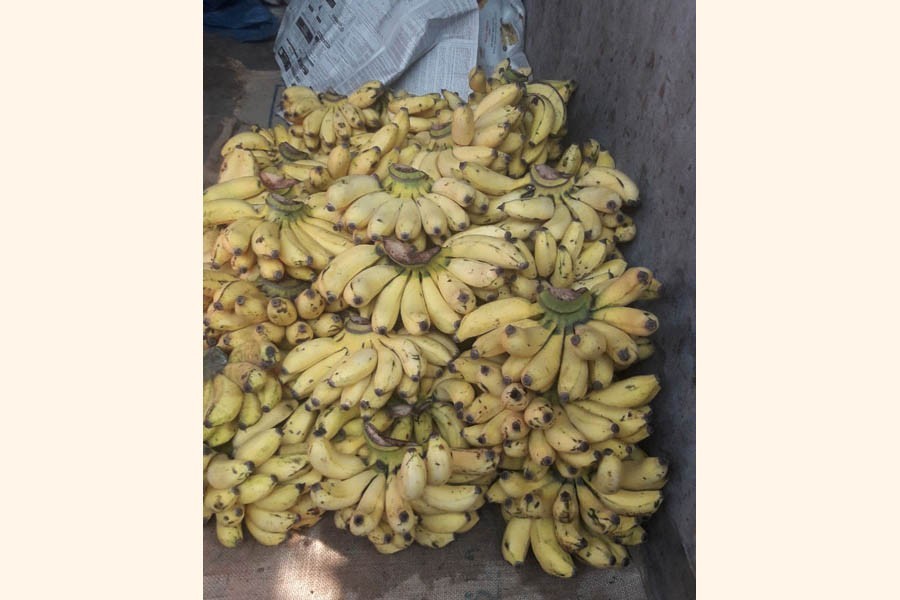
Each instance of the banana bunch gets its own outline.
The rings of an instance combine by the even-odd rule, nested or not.
[[[347,96],[338,95],[330,92],[318,93],[307,87],[293,86],[286,88],[282,97],[282,109],[285,119],[292,124],[291,132],[294,137],[302,137],[306,148],[310,150],[318,149],[325,153],[329,153],[338,145],[343,143],[348,144],[352,136],[377,128],[380,122],[379,110],[373,108],[384,90],[383,85],[376,81],[369,81]]]
[[[530,69],[512,69],[507,59],[497,65],[489,77],[482,68],[473,68],[469,75],[469,85],[472,90],[468,103],[483,121],[489,122],[493,119],[485,114],[492,113],[492,117],[496,119],[496,101],[505,95],[513,96],[513,90],[518,90],[514,101],[507,105],[520,111],[520,116],[509,120],[509,126],[498,149],[509,155],[507,173],[514,177],[524,176],[531,165],[540,164],[559,158],[562,153],[560,141],[566,133],[567,104],[575,89],[575,82],[570,80],[530,81]]]
[[[416,402],[421,386],[439,377],[448,363],[459,353],[450,338],[434,332],[420,336],[411,336],[403,333],[383,334],[375,332],[367,319],[352,314],[341,331],[331,337],[321,337],[303,342],[286,353],[280,365],[279,379],[294,398],[307,401],[304,405],[310,410],[320,410],[334,407],[346,412],[356,409],[366,415],[384,406],[394,394],[411,403]]]
[[[281,352],[276,345],[265,341],[247,341],[234,348],[225,360],[220,360],[220,366],[212,370],[203,387],[203,409],[204,443],[215,449],[229,442],[239,430],[255,424],[264,413],[268,412],[282,401],[282,386],[272,371],[281,358]],[[219,349],[212,348],[206,351],[222,353]]]
[[[385,103],[382,115],[382,122],[396,120],[402,112],[407,114],[409,123],[407,130],[412,138],[427,144],[433,129],[439,129],[451,122],[453,108],[460,105],[462,101],[457,94],[445,90],[440,93],[434,93],[419,95],[414,95],[402,90],[388,91],[385,97]],[[437,137],[445,137],[439,133]]]
[[[384,333],[391,331],[400,323],[411,335],[422,335],[435,330],[449,335],[455,332],[463,316],[475,309],[477,299],[489,296],[491,290],[504,285],[504,270],[525,268],[530,265],[527,248],[498,238],[479,234],[475,229],[452,236],[441,246],[419,251],[412,245],[389,237],[375,244],[359,245],[337,257],[321,274],[313,285],[326,300],[331,301],[341,298],[351,307],[370,320],[374,330]]]
[[[268,304],[268,299],[265,293],[251,281],[237,279],[224,283],[215,290],[206,309],[203,324],[213,332],[217,333],[233,331],[264,322],[268,320],[267,308]]]
[[[291,530],[312,526],[324,516],[324,512],[312,502],[309,493],[312,486],[322,479],[322,475],[311,466],[307,451],[312,429],[308,411],[303,410],[294,399],[286,399],[260,417],[255,424],[240,429],[233,438],[227,451],[219,452],[204,446],[205,479],[204,510],[206,518],[215,515],[217,537],[223,545],[231,548],[243,539],[242,523],[254,539],[264,545],[276,545],[284,541]]]
[[[253,209],[254,215],[241,217],[229,222],[220,230],[212,249],[209,265],[212,269],[228,268],[233,274],[246,279],[262,279],[278,281],[286,277],[307,281],[312,280],[336,255],[353,246],[353,241],[335,229],[331,213],[323,208],[325,194],[301,195],[291,198],[272,193],[267,196],[263,207]]]
[[[613,243],[630,241],[635,237],[636,229],[633,220],[620,209],[637,204],[638,190],[633,181],[620,171],[611,167],[597,165],[586,170],[583,175],[568,176],[546,164],[533,164],[523,177],[514,178],[491,171],[475,164],[465,163],[460,168],[460,176],[490,197],[487,210],[473,218],[472,222],[478,224],[502,223],[519,237],[524,238],[543,227],[558,243],[572,221],[581,223],[586,241],[603,239]]]
[[[217,347],[226,352],[230,352],[236,347],[246,343],[271,343],[280,348],[289,348],[312,338],[332,335],[341,329],[344,322],[336,313],[345,308],[341,303],[328,304],[314,289],[303,282],[288,278],[275,282],[265,280],[247,281],[220,271],[204,270],[204,302],[205,322],[204,341],[207,347]],[[265,319],[259,311],[264,303]],[[255,318],[245,317],[249,311]]]
[[[326,208],[338,215],[337,225],[352,235],[358,244],[394,236],[423,250],[430,241],[439,244],[455,232],[465,230],[469,225],[468,207],[476,200],[476,193],[470,186],[451,178],[438,178],[434,180],[423,171],[396,162],[388,166],[386,176],[380,181],[375,177],[353,175],[343,178],[328,189]]]
[[[653,281],[653,274],[646,268],[629,268],[617,277],[609,278],[590,289],[557,288],[548,286],[538,293],[537,302],[518,297],[503,298],[482,305],[462,317],[454,338],[461,342],[470,338],[478,338],[471,344],[475,355],[488,358],[506,356],[503,365],[504,373],[513,381],[521,381],[525,388],[538,392],[545,392],[555,387],[561,401],[583,398],[592,387],[606,387],[611,381],[613,371],[631,366],[644,355],[636,339],[646,338],[658,329],[658,319],[651,313],[627,305],[642,297]]]
[[[275,128],[269,129],[254,126],[250,130],[237,133],[231,137],[224,143],[220,153],[222,157],[218,175],[218,182],[221,183],[247,176],[257,175],[261,169],[275,164],[282,158],[279,149],[279,142],[298,142],[290,137],[286,127],[280,125]]]
[[[278,282],[262,280],[255,281],[233,278],[229,280],[219,277],[219,272],[210,270],[211,275],[205,278],[210,290],[210,302],[206,304],[204,323],[210,335],[219,336],[225,332],[234,332],[255,325],[265,323],[272,328],[280,328],[281,334],[276,343],[280,342],[286,330],[292,331],[288,339],[302,338],[304,334],[311,337],[316,331],[309,326],[328,309],[337,310],[339,306],[326,304],[316,291],[302,282],[288,278]]]
[[[431,547],[442,547],[455,540],[455,535],[470,530],[478,521],[477,510],[484,504],[486,488],[473,480],[485,481],[495,476],[498,453],[488,450],[456,448],[439,433],[429,414],[433,408],[430,403],[411,405],[396,402],[376,412],[361,428],[366,445],[359,447],[356,453],[344,452],[324,436],[314,437],[309,444],[309,460],[325,477],[311,489],[311,498],[320,509],[334,511],[335,524],[354,535],[367,537],[380,553],[393,553],[406,548],[414,542]]]
[[[665,460],[648,456],[635,446],[622,444],[607,444],[596,467],[573,477],[565,477],[552,472],[536,475],[518,471],[503,471],[487,491],[488,501],[501,505],[501,512],[507,523],[502,542],[502,553],[505,560],[515,566],[522,565],[531,549],[543,570],[558,577],[571,577],[575,570],[573,555],[586,564],[597,568],[624,567],[629,563],[627,546],[639,544],[646,540],[646,534],[640,523],[658,509],[662,498],[660,491],[666,481],[668,467]]]
[[[522,101],[524,96],[524,85],[520,83],[510,83],[498,87],[477,102],[472,101],[455,109],[450,126],[453,145],[451,152],[457,162],[473,162],[496,172],[505,173],[510,169],[522,164],[522,156],[526,149],[524,126],[524,115],[528,113],[526,107]]]

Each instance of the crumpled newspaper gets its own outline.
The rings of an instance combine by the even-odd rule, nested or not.
[[[364,2],[343,0],[292,0],[282,19],[274,49],[285,85],[304,85],[319,91],[331,90],[340,94],[348,94],[366,81],[377,80],[417,95],[447,89],[466,97],[469,93],[468,72],[476,64],[489,70],[506,57],[514,67],[528,67],[524,51],[524,7],[521,0],[370,0]]]

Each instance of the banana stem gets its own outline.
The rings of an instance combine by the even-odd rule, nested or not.
[[[406,243],[394,238],[387,238],[383,240],[383,245],[385,252],[390,259],[397,264],[403,266],[421,266],[427,264],[434,256],[440,252],[441,247],[434,247],[419,251],[411,244]]]

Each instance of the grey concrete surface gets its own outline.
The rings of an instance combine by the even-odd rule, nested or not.
[[[656,546],[653,540],[674,532],[680,540],[692,573],[695,559],[695,230],[695,5],[692,0],[680,2],[630,2],[626,0],[541,1],[526,0],[526,51],[537,78],[575,78],[580,86],[570,102],[569,137],[576,142],[592,136],[609,148],[619,168],[635,179],[641,191],[642,206],[633,214],[638,228],[637,238],[622,250],[629,262],[649,267],[664,284],[664,297],[645,306],[660,317],[661,327],[655,337],[657,356],[635,368],[636,372],[660,373],[664,389],[654,401],[654,434],[641,446],[672,459],[671,478],[665,489],[666,501],[647,527],[651,537],[645,547],[657,551],[670,545]],[[675,562],[677,556],[657,556]]]

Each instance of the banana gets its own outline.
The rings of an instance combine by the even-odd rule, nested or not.
[[[614,373],[615,365],[609,356],[601,356],[601,357],[589,363],[589,370],[591,381],[591,386],[592,390],[601,390],[609,386],[612,381]]]
[[[556,202],[553,216],[547,221],[543,225],[547,232],[556,240],[561,240],[566,230],[573,220],[572,215],[565,204],[562,202]]]
[[[585,482],[577,480],[575,484],[579,511],[582,523],[588,532],[598,535],[604,535],[612,531],[620,522],[620,516],[607,507]]]
[[[448,403],[438,402],[431,405],[430,412],[435,425],[440,433],[442,439],[449,448],[467,448],[468,444],[462,434],[463,425],[456,413],[456,410]]]
[[[375,300],[370,318],[373,331],[383,335],[393,330],[400,312],[401,299],[410,276],[408,272],[403,272],[391,280],[381,291]]]
[[[229,199],[246,200],[267,191],[267,189],[258,175],[253,174],[234,178],[214,184],[204,190],[203,195],[204,203],[216,200]]]
[[[450,512],[434,515],[422,515],[420,519],[419,526],[430,532],[435,533],[450,534],[458,532],[468,526],[473,519],[473,513],[463,512]]]
[[[466,285],[472,288],[482,288],[491,286],[498,282],[502,282],[502,268],[494,264],[482,260],[462,258],[452,258],[446,263],[445,270]]]
[[[406,330],[412,334],[420,334],[429,331],[431,327],[431,322],[422,288],[421,276],[420,272],[413,272],[408,279],[400,301],[400,317]]]
[[[591,487],[601,494],[611,494],[617,492],[621,486],[621,477],[623,470],[623,462],[619,457],[614,454],[604,454],[597,466],[597,469],[590,481]]]
[[[589,324],[579,324],[574,327],[574,333],[568,342],[571,346],[574,353],[580,358],[587,361],[594,361],[600,359],[605,355],[607,348],[606,337],[594,328]]]
[[[484,489],[478,485],[446,485],[426,485],[421,496],[423,502],[439,510],[446,512],[465,512],[473,509],[473,508],[483,495]]]
[[[384,88],[382,83],[378,81],[370,81],[363,84],[347,96],[347,102],[356,107],[361,109],[365,109],[373,105],[383,92]]]
[[[235,505],[238,499],[238,492],[237,488],[223,489],[214,488],[209,486],[204,494],[203,502],[204,508],[213,512],[219,512],[227,510]]]
[[[281,429],[277,427],[273,427],[257,433],[251,437],[238,447],[236,449],[234,453],[234,459],[244,461],[249,461],[258,465],[262,464],[275,454],[282,441],[283,433]]]
[[[292,324],[285,328],[285,338],[290,346],[295,346],[307,341],[313,337],[313,333],[311,328],[304,320],[297,320]]]
[[[397,473],[400,486],[400,492],[403,497],[408,500],[420,498],[428,481],[428,477],[427,464],[416,448],[408,447],[404,455]]]
[[[377,365],[378,354],[374,348],[363,348],[352,353],[335,366],[326,380],[331,387],[339,388],[349,386],[370,375],[375,369]]]
[[[389,200],[384,200],[373,212],[367,226],[367,234],[369,239],[373,241],[381,240],[393,234],[400,214],[401,209],[405,201],[398,198],[393,197]]]
[[[572,341],[576,334],[570,333],[565,336],[557,385],[557,391],[560,401],[566,405],[569,401],[582,398],[587,394],[590,385],[589,376],[589,367],[588,362],[577,354]]]
[[[216,533],[217,539],[224,547],[233,548],[240,544],[243,540],[243,530],[241,525],[226,525],[217,519],[216,524]]]
[[[498,157],[498,152],[495,148],[488,146],[474,145],[472,146],[454,146],[451,151],[455,159],[461,163],[466,162],[476,163],[484,167],[489,167]]]
[[[529,434],[527,448],[529,458],[535,463],[545,467],[551,466],[556,462],[557,454],[556,450],[547,441],[543,430],[539,429],[532,429]]]
[[[316,338],[305,342],[295,347],[284,356],[281,367],[282,381],[286,381],[285,377],[302,372],[326,358],[341,350],[341,346],[333,338]]]
[[[203,226],[206,227],[230,223],[239,219],[258,217],[258,213],[255,207],[251,204],[242,199],[228,198],[205,201],[203,207]]]
[[[606,418],[590,412],[575,403],[567,403],[563,405],[566,415],[571,423],[575,424],[576,428],[588,442],[592,443],[605,441],[614,437],[620,430],[620,426]]]
[[[309,442],[308,453],[309,463],[318,471],[328,478],[339,479],[346,479],[366,470],[366,465],[364,461],[356,456],[343,454],[336,451],[328,439],[314,436]]]
[[[274,475],[278,479],[279,483],[283,483],[299,474],[308,466],[309,462],[304,454],[298,454],[282,455],[278,454],[270,458],[256,469],[257,473]]]
[[[404,201],[400,208],[394,230],[399,239],[405,241],[415,240],[422,231],[422,220],[419,208],[415,202],[409,201]]]
[[[527,145],[530,147],[535,147],[545,142],[552,132],[557,118],[555,110],[553,106],[548,99],[543,96],[536,94],[528,95],[527,107],[532,116],[531,124],[527,133]]]
[[[386,485],[384,517],[393,532],[401,535],[408,534],[412,535],[416,524],[416,513],[407,500],[403,495],[402,482],[397,474],[389,474]]]
[[[637,204],[639,196],[639,191],[637,186],[631,178],[621,171],[617,169],[598,165],[593,167],[584,174],[579,181],[579,185],[586,186],[600,186],[608,188],[616,192],[622,199],[623,203],[627,206],[633,206]]]
[[[430,322],[437,330],[447,334],[453,334],[457,329],[460,322],[459,315],[449,303],[443,297],[434,278],[429,272],[421,273],[421,285],[422,295]]]
[[[476,122],[484,115],[504,105],[516,105],[522,97],[525,91],[525,86],[520,83],[509,83],[498,86],[490,91],[477,105],[473,112],[473,116]]]
[[[512,517],[507,523],[504,531],[501,549],[502,556],[507,562],[515,567],[521,566],[524,562],[531,545],[531,531],[534,521],[533,519]]]
[[[406,377],[410,378],[413,382],[418,382],[422,376],[423,370],[427,361],[421,354],[420,350],[413,340],[408,337],[398,337],[386,336],[379,341],[394,351],[400,362]]]
[[[639,375],[612,383],[604,389],[590,393],[586,398],[594,402],[620,408],[636,408],[648,404],[660,390],[659,378],[654,375]]]
[[[369,175],[347,175],[336,180],[329,187],[326,193],[327,200],[326,205],[327,210],[342,212],[354,201],[363,196],[381,190],[381,184],[377,177]]]
[[[590,443],[575,425],[570,421],[562,407],[556,404],[553,408],[554,418],[552,425],[543,430],[548,443],[558,452],[582,453],[588,451],[590,447]]]
[[[635,491],[623,489],[609,494],[600,493],[599,497],[602,503],[611,510],[620,515],[635,516],[649,515],[656,511],[662,502],[662,492],[658,490],[639,490]]]
[[[237,418],[240,412],[244,397],[244,393],[240,386],[224,375],[217,375],[213,380],[210,403],[204,413],[204,426],[208,428],[220,426]]]
[[[554,519],[559,522],[566,523],[570,523],[575,521],[580,518],[575,486],[572,481],[565,481],[560,489],[554,501],[552,510]]]
[[[379,472],[368,485],[354,508],[348,523],[349,530],[353,535],[366,536],[373,531],[381,520],[384,512],[386,484],[386,476]]]
[[[607,323],[634,337],[645,337],[650,335],[658,329],[659,325],[658,318],[649,312],[626,306],[616,306],[599,309],[593,313],[593,318]]]
[[[521,298],[511,297],[482,305],[463,317],[454,337],[460,341],[484,334],[492,330],[511,322],[529,318],[538,314],[544,310],[537,304]]]
[[[245,523],[253,525],[263,531],[273,533],[285,533],[299,520],[299,516],[293,512],[285,511],[270,511],[260,508],[257,504],[246,505],[246,516]]]
[[[555,210],[555,204],[551,198],[544,196],[539,196],[531,198],[525,198],[507,201],[499,205],[500,210],[510,217],[517,219],[543,221],[549,220],[552,217]]]
[[[442,436],[434,433],[428,440],[426,447],[425,459],[428,485],[443,485],[448,481],[452,473],[452,454]]]
[[[622,461],[620,480],[621,487],[630,490],[648,490],[659,489],[665,484],[668,471],[668,462],[661,458],[652,457],[640,460]]]
[[[416,197],[414,201],[419,210],[423,231],[427,234],[441,241],[449,237],[450,232],[446,214],[433,199],[434,194],[426,194]]]
[[[574,576],[574,563],[569,553],[564,550],[557,540],[555,523],[552,518],[543,517],[534,520],[531,526],[530,533],[531,548],[536,558],[544,571],[557,577],[568,578]]]
[[[254,468],[254,464],[250,462],[233,459],[228,458],[225,454],[217,454],[212,458],[207,466],[205,473],[206,481],[213,487],[217,489],[229,489],[236,486],[246,480],[251,474]]]
[[[255,473],[237,486],[236,487],[239,502],[244,505],[253,503],[266,497],[273,491],[278,483],[277,478],[273,475]]]
[[[533,237],[535,265],[538,275],[543,278],[547,278],[553,273],[556,266],[557,243],[551,234],[545,229],[540,229],[535,232]]]
[[[244,218],[233,221],[222,232],[221,236],[223,247],[233,255],[240,256],[248,252],[250,248],[253,231],[260,222],[258,218]]]
[[[346,423],[360,416],[360,407],[357,405],[350,406],[349,409],[344,409],[343,406],[333,404],[321,410],[316,422],[316,427],[313,432],[314,437],[330,440],[337,434]]]
[[[286,483],[276,487],[271,493],[253,503],[253,506],[267,511],[274,512],[286,511],[295,505],[304,490],[303,484]]]
[[[470,183],[477,189],[491,196],[501,196],[507,193],[525,186],[529,184],[529,177],[524,177],[516,179],[496,172],[486,167],[474,162],[461,162],[459,166],[459,171],[464,179]]]
[[[365,469],[345,479],[325,479],[310,488],[310,497],[315,505],[324,510],[339,510],[356,505],[371,482],[377,477],[378,473],[370,469]]]
[[[475,133],[475,119],[473,111],[469,105],[463,105],[458,107],[454,110],[451,122],[451,136],[453,143],[457,146],[467,146],[471,143]]]
[[[554,524],[557,540],[562,548],[567,552],[571,554],[586,547],[588,542],[584,535],[579,523],[577,520],[567,523],[558,520],[554,520]]]
[[[611,551],[609,546],[602,536],[594,535],[589,532],[584,532],[584,537],[588,544],[575,552],[577,557],[587,564],[596,568],[608,568],[617,565],[617,558]]]
[[[395,200],[394,196],[384,191],[377,191],[365,195],[354,201],[343,213],[338,222],[338,224],[349,232],[361,231],[366,230],[375,213],[383,204],[391,202]]]
[[[383,251],[376,246],[363,244],[348,249],[333,258],[331,262],[321,273],[317,281],[319,293],[330,303],[335,301],[339,298],[347,284],[359,273],[379,261],[382,257]]]
[[[232,441],[233,448],[237,449],[244,445],[247,441],[254,437],[259,433],[275,427],[279,425],[291,416],[298,406],[297,400],[286,400],[273,405],[268,411],[263,411],[260,417],[255,423],[244,428],[236,433]]]
[[[492,395],[488,393],[483,393],[475,398],[473,402],[462,411],[462,419],[466,424],[481,423],[485,423],[496,415],[505,408],[504,404],[500,397]]]
[[[470,219],[468,214],[464,208],[451,199],[439,194],[430,192],[423,195],[423,199],[431,201],[441,212],[444,216],[448,230],[454,232],[459,232],[467,230],[470,224]]]
[[[273,144],[265,137],[259,133],[251,131],[245,131],[234,135],[225,142],[220,151],[220,155],[224,158],[237,149],[252,150],[270,150]]]
[[[348,176],[354,176],[368,175],[373,173],[381,158],[384,151],[378,146],[371,146],[357,153],[351,160],[348,169]]]
[[[540,392],[548,390],[556,379],[561,363],[565,336],[562,330],[558,330],[552,333],[542,347],[534,355],[522,373],[521,381],[525,387],[536,392]]]
[[[452,274],[446,268],[434,268],[429,271],[433,280],[445,302],[450,306],[453,311],[460,315],[465,315],[475,309],[476,305],[476,299],[474,293],[468,285]]]

